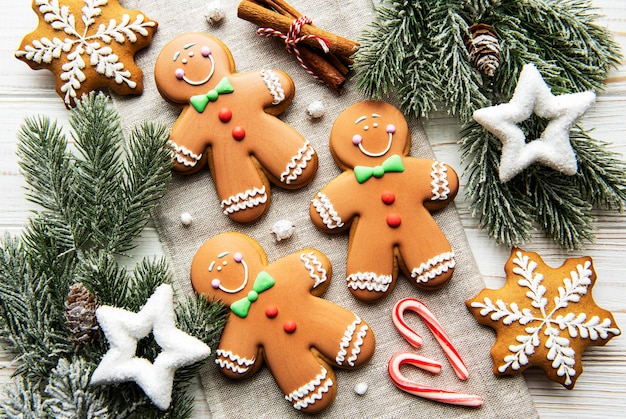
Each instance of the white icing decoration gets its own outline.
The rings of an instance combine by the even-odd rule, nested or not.
[[[432,189],[432,194],[431,201],[440,200],[447,200],[450,190],[448,186],[449,184],[447,177],[447,169],[446,165],[442,162],[435,161],[432,165],[431,178],[433,179],[431,183]]]
[[[381,292],[386,292],[388,289],[392,281],[392,275],[379,275],[374,272],[359,272],[354,274],[349,275],[346,279],[349,288],[372,291]]]
[[[312,200],[312,204],[322,219],[323,223],[330,229],[340,228],[344,226],[344,224],[341,219],[338,215],[328,197],[324,193],[319,192],[316,198]]]
[[[194,86],[199,86],[204,84],[208,82],[212,77],[214,73],[215,67],[214,59],[213,58],[212,54],[209,54],[208,57],[204,57],[209,59],[211,63],[211,69],[207,76],[204,79],[200,80],[193,80],[189,79],[184,75],[182,76],[182,80],[186,82],[188,84]],[[181,61],[185,64],[187,63],[186,58]],[[194,56],[190,53],[190,57]]]
[[[505,325],[516,323],[525,326],[526,335],[520,335],[515,338],[519,345],[509,345],[510,354],[504,357],[504,364],[497,368],[502,374],[509,368],[516,370],[529,363],[529,357],[535,353],[535,349],[541,344],[541,335],[548,336],[544,346],[548,349],[547,357],[559,377],[565,377],[564,385],[570,385],[576,373],[574,367],[576,362],[574,349],[570,347],[570,341],[567,336],[561,336],[560,331],[566,331],[570,338],[579,338],[595,340],[608,338],[609,334],[620,335],[619,329],[611,327],[611,320],[607,318],[601,320],[599,316],[594,316],[589,319],[586,313],[569,312],[565,315],[557,314],[560,310],[568,308],[570,303],[575,304],[588,292],[593,272],[590,261],[577,265],[576,271],[570,272],[570,277],[563,279],[563,286],[558,287],[558,295],[553,298],[554,307],[550,312],[546,311],[549,301],[545,296],[546,287],[541,284],[544,278],[541,273],[535,273],[538,264],[518,251],[512,261],[516,266],[512,271],[519,276],[518,285],[528,289],[525,295],[529,298],[529,305],[540,312],[541,316],[537,317],[531,308],[521,307],[515,302],[508,304],[500,299],[493,303],[490,298],[485,298],[483,303],[475,301],[470,304],[474,308],[480,308],[480,315],[484,317],[488,316],[494,321],[501,321]]]
[[[256,187],[237,194],[221,202],[221,206],[224,214],[231,214],[243,210],[254,207],[266,202],[268,198],[265,189],[263,185],[260,189]]]
[[[300,410],[305,408],[313,404],[318,400],[322,399],[324,393],[327,393],[329,389],[333,384],[332,380],[327,377],[327,371],[323,366],[320,373],[315,378],[289,394],[290,395],[285,395],[285,399],[291,403],[295,409]]]
[[[135,43],[139,35],[144,37],[150,35],[146,27],[155,27],[155,21],[145,21],[145,16],[139,13],[134,22],[130,22],[130,16],[125,13],[119,23],[114,19],[110,19],[108,25],[101,24],[94,30],[95,17],[100,16],[102,12],[100,6],[107,6],[108,0],[86,0],[81,10],[82,14],[78,19],[71,13],[68,6],[60,6],[57,0],[36,0],[36,4],[46,23],[67,37],[63,39],[55,37],[51,40],[46,37],[33,40],[32,45],[25,45],[24,50],[16,51],[16,56],[38,63],[50,64],[54,59],[58,59],[65,53],[68,61],[62,65],[62,72],[59,77],[64,83],[60,88],[61,92],[65,93],[64,102],[69,105],[86,79],[84,71],[88,63],[99,75],[112,79],[118,84],[126,83],[131,89],[136,89],[137,83],[131,80],[132,75],[124,66],[119,57],[108,44],[114,41],[120,45],[127,41]],[[77,21],[85,25],[80,31],[76,27]],[[82,58],[87,55],[87,60]]]
[[[239,374],[243,374],[249,371],[250,367],[254,364],[256,360],[255,358],[249,359],[237,355],[230,351],[219,349],[216,352],[216,356],[221,358],[216,358],[215,360],[216,364],[220,366],[220,368],[225,368]]]
[[[304,145],[299,149],[297,154],[291,158],[290,162],[286,165],[285,171],[281,173],[280,180],[288,185],[299,177],[307,166],[308,163],[312,158],[315,153],[308,140],[305,140]]]
[[[425,283],[455,267],[456,263],[454,257],[454,252],[446,252],[432,258],[427,261],[422,263],[419,267],[413,269],[410,276],[415,279],[419,283],[423,282]]]
[[[389,138],[388,143],[386,147],[383,151],[376,153],[370,152],[363,147],[362,143],[359,143],[358,146],[361,152],[366,155],[370,157],[380,157],[385,155],[390,149],[392,145],[393,139],[393,134],[395,133],[390,132],[389,134],[388,132]],[[369,127],[364,127],[365,131]]]
[[[229,289],[225,287],[220,283],[218,288],[224,292],[231,294],[234,294],[239,292],[245,288],[248,282],[249,278],[249,273],[247,265],[243,257],[240,262],[243,267],[244,271],[244,277],[243,281],[240,286],[235,289]],[[217,256],[220,258],[224,257],[230,253],[226,252]],[[212,261],[209,268],[210,273],[216,261]],[[223,269],[220,265],[215,269],[219,272]],[[223,261],[223,266],[227,265],[227,261]]]
[[[279,77],[271,70],[267,69],[261,69],[261,75],[263,80],[274,100],[273,99],[272,105],[277,105],[285,100],[285,93],[281,85]]]
[[[171,140],[168,140],[166,144],[171,148],[172,152],[172,157],[175,158],[178,163],[183,164],[188,167],[193,167],[202,159],[202,154],[196,154],[184,146],[180,146]]]
[[[336,357],[335,361],[337,365],[342,366],[347,354],[347,349],[353,340],[358,325],[362,323],[361,319],[357,316],[356,318],[346,329],[340,343],[340,349]],[[368,325],[362,324],[359,329],[354,340],[350,356],[347,360],[347,364],[353,367],[360,353],[361,347],[363,343],[363,339],[367,333],[368,329]]]
[[[310,252],[307,254],[303,253],[300,255],[300,259],[304,264],[305,267],[309,272],[310,277],[314,280],[314,284],[313,288],[314,288],[327,281],[327,271],[323,267],[322,263],[316,258],[314,252]]]
[[[477,110],[473,114],[474,119],[486,129],[500,139],[502,146],[499,174],[501,182],[507,182],[535,162],[540,163],[568,175],[574,175],[577,171],[577,163],[575,154],[569,140],[570,129],[575,123],[595,101],[595,94],[591,91],[554,96],[534,64],[526,64],[521,71],[514,94],[509,102]],[[522,129],[515,124],[525,121],[534,114],[550,121],[538,139],[532,139],[528,142]]]

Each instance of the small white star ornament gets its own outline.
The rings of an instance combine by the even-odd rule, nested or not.
[[[175,324],[175,315],[173,309],[173,291],[170,285],[165,284],[158,287],[140,311],[136,313],[112,306],[102,306],[97,309],[96,314],[100,326],[106,337],[110,347],[93,373],[89,384],[96,385],[134,381],[139,385],[149,399],[161,410],[169,409],[174,377],[176,369],[192,364],[210,356],[210,348],[202,342],[178,329]],[[151,333],[162,350],[153,362],[136,356],[137,342]]]
[[[576,157],[569,140],[570,129],[576,122],[595,101],[596,95],[591,91],[554,96],[534,64],[526,64],[521,71],[514,94],[510,102],[476,110],[473,115],[474,119],[486,129],[502,141],[502,151],[499,172],[500,181],[506,183],[533,163],[540,163],[570,176],[577,172],[577,164]],[[528,119],[533,113],[539,117],[548,119],[549,123],[539,138],[526,143],[526,135],[516,124]]]

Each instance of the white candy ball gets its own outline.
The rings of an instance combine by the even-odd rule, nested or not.
[[[181,212],[180,219],[181,223],[185,226],[189,226],[192,222],[193,219],[192,218],[191,214],[187,212],[183,212],[182,214]]]
[[[273,225],[270,231],[272,233],[275,235],[277,241],[281,241],[281,240],[290,238],[295,231],[295,225],[291,221],[287,220],[279,220]]]
[[[225,13],[222,7],[221,1],[212,1],[208,4],[207,9],[207,14],[205,15],[206,21],[210,24],[215,24],[219,22],[224,19]]]
[[[359,395],[363,395],[367,392],[368,388],[368,384],[364,382],[359,382],[361,383],[356,384],[354,388],[355,393]]]
[[[318,101],[311,102],[307,108],[306,112],[308,116],[312,119],[315,119],[320,118],[324,115],[325,111],[325,107],[324,103],[320,100],[316,100]]]

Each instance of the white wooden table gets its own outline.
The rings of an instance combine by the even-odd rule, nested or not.
[[[33,206],[25,200],[23,187],[24,182],[16,160],[16,134],[24,118],[37,114],[47,115],[66,125],[69,114],[54,91],[54,79],[48,71],[33,71],[12,56],[23,37],[36,26],[36,18],[28,0],[0,0],[3,9],[0,15],[0,233],[19,234]],[[524,374],[541,417],[577,418],[626,417],[626,336],[614,338],[606,347],[588,349],[583,356],[584,373],[577,382],[575,390],[569,391],[545,379],[542,370],[532,369]],[[568,253],[558,249],[549,241],[536,234],[533,242],[524,248],[540,253],[548,263],[559,266],[565,257],[592,256],[599,279],[594,289],[594,298],[599,305],[613,312],[618,323],[626,334],[626,279],[624,258],[626,254],[626,215],[612,212],[596,212],[597,242],[588,245],[586,251]],[[586,115],[583,126],[594,129],[593,136],[609,141],[612,149],[626,156],[626,62],[617,69],[610,74],[607,91],[599,95],[596,103]],[[471,247],[488,287],[499,288],[504,283],[503,266],[509,255],[509,249],[495,244],[484,232],[478,229],[476,220],[471,217],[463,193],[459,193],[456,202]],[[458,138],[459,127],[457,122],[442,113],[424,122],[437,157],[460,169]],[[626,49],[626,2],[622,0],[594,0],[604,16],[600,23],[608,26],[619,43]],[[148,227],[141,236],[135,253],[138,258],[148,255],[162,255],[162,250],[155,229]],[[0,346],[0,386],[7,382],[15,368],[11,363],[13,356]],[[198,388],[195,414],[199,417],[206,417],[207,407]]]

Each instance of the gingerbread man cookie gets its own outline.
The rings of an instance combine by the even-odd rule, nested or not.
[[[56,76],[56,91],[63,99],[66,106],[71,107],[83,94],[102,87],[107,87],[117,94],[140,94],[143,89],[141,69],[133,62],[136,52],[149,45],[158,23],[150,20],[139,11],[125,9],[115,0],[34,0],[32,6],[39,19],[38,27],[32,32],[24,37],[16,54],[17,58],[25,62],[33,69],[48,69]]]
[[[267,211],[270,200],[270,182],[289,189],[301,188],[312,180],[317,170],[317,155],[308,141],[294,129],[275,117],[289,107],[296,88],[288,75],[280,71],[267,69],[235,74],[235,65],[229,49],[217,38],[203,33],[188,33],[175,38],[166,45],[158,56],[155,67],[155,80],[159,91],[165,100],[184,109],[172,129],[170,143],[175,153],[174,170],[181,173],[194,173],[208,163],[224,213],[234,220],[240,222],[253,222]]]
[[[305,249],[268,264],[265,253],[258,243],[246,235],[232,232],[215,236],[203,244],[194,257],[191,266],[191,281],[196,292],[210,299],[218,299],[229,305],[231,311],[217,351],[216,363],[225,375],[235,378],[245,378],[257,371],[265,360],[284,396],[294,408],[309,413],[319,412],[333,401],[337,388],[332,367],[354,368],[367,363],[375,351],[375,338],[369,326],[355,314],[335,304],[317,297],[328,287],[331,276],[331,265],[327,258],[317,250]]]
[[[399,268],[420,288],[433,289],[442,286],[452,275],[455,264],[454,254],[448,241],[429,212],[447,206],[454,198],[458,189],[458,176],[450,166],[435,160],[407,157],[410,147],[410,134],[406,120],[399,110],[387,103],[375,101],[363,101],[349,107],[339,115],[331,131],[330,148],[335,161],[344,172],[321,190],[312,201],[310,208],[311,219],[318,228],[331,232],[340,232],[351,226],[346,269],[346,279],[350,291],[361,300],[374,301],[387,295],[393,289]]]

